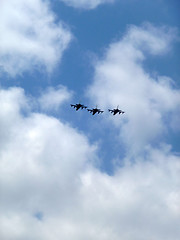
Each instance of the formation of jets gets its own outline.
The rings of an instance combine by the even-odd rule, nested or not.
[[[71,107],[75,108],[77,112],[79,109],[80,109],[87,109],[88,113],[89,112],[93,114],[91,115],[95,115],[97,113],[99,114],[104,112],[104,111],[96,107],[96,108],[89,109],[88,107],[88,110],[87,107],[88,106],[86,106],[82,104],[78,103],[79,104],[71,104]],[[117,105],[117,108],[115,109],[108,109],[108,111],[114,115],[118,114],[116,113],[122,114],[126,113],[125,112],[119,109]]]

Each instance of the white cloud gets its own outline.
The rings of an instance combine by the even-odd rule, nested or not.
[[[108,3],[112,3],[115,1],[113,0],[59,0],[62,1],[68,5],[76,8],[89,9],[93,9],[100,5],[101,4]]]
[[[0,157],[0,180],[1,184],[0,207],[1,214],[0,219],[0,235],[3,240],[25,240],[29,239],[40,240],[54,240],[58,239],[71,240],[107,240],[111,239],[118,240],[142,240],[146,239],[161,240],[178,240],[180,232],[179,226],[180,216],[179,202],[180,198],[180,158],[172,154],[170,148],[165,145],[159,150],[148,148],[146,158],[132,163],[126,158],[123,167],[117,168],[114,175],[110,176],[93,167],[93,162],[96,158],[96,147],[89,144],[87,138],[68,125],[53,117],[38,113],[32,111],[31,99],[27,98],[21,88],[11,88],[7,90],[1,89],[0,94],[1,107],[0,112],[0,127],[5,131],[0,131]]]
[[[39,99],[39,104],[41,109],[46,111],[53,110],[57,111],[62,103],[65,101],[69,100],[71,96],[70,92],[63,86],[60,85],[55,88],[51,87],[50,87],[44,92],[42,94]]]
[[[0,70],[14,76],[28,70],[30,70],[44,66],[47,71],[51,71],[56,64],[61,58],[63,52],[67,47],[71,39],[71,34],[62,23],[55,23],[55,17],[50,8],[48,1],[36,0],[8,0],[4,1],[1,1],[0,14],[0,63]]]
[[[159,27],[155,27],[149,23],[147,22],[142,25],[142,27],[138,27],[134,25],[130,25],[128,30],[126,34],[123,39],[125,43],[128,43],[134,47],[134,48],[139,49],[142,51],[147,51],[151,53],[152,54],[163,54],[169,50],[170,50],[172,40],[177,39],[177,29],[175,28],[170,28],[166,26]]]
[[[3,239],[28,239],[27,233],[26,224],[30,224],[32,218],[36,211],[48,211],[48,214],[58,214],[62,211],[66,211],[69,209],[63,210],[65,204],[67,208],[76,200],[73,196],[79,181],[79,174],[90,160],[94,158],[95,146],[91,146],[85,136],[79,133],[68,125],[62,123],[56,119],[45,115],[31,112],[31,104],[29,100],[24,94],[22,89],[18,88],[14,88],[7,90],[0,90],[1,108],[0,113],[1,129],[5,130],[0,132],[0,142],[3,143],[0,148],[1,176],[1,198],[3,217],[1,219],[1,225],[3,226],[5,233],[1,233]],[[11,221],[14,222],[17,228],[12,228],[12,235],[6,230],[6,225],[11,228]],[[18,228],[18,224],[21,223],[21,214],[24,215],[23,220],[25,225]]]
[[[144,151],[144,147],[152,141],[160,136],[163,132],[167,131],[168,127],[172,124],[174,116],[180,116],[180,91],[173,87],[173,80],[165,76],[158,76],[155,78],[151,77],[151,74],[145,71],[142,64],[145,59],[147,54],[152,54],[157,55],[166,53],[171,47],[171,43],[176,37],[176,30],[167,27],[157,28],[149,24],[146,24],[141,27],[131,26],[123,38],[119,41],[111,44],[107,50],[103,58],[96,62],[95,67],[94,83],[89,87],[88,94],[94,103],[96,103],[105,108],[116,108],[117,105],[126,112],[123,116],[113,117],[110,116],[111,121],[120,129],[121,141],[125,141],[129,154],[137,154],[140,150]],[[165,122],[168,118],[169,124]]]
[[[96,219],[96,225],[99,225],[105,235],[104,239],[118,239],[127,240],[152,239],[156,240],[167,239],[178,239],[178,219],[180,219],[180,210],[178,202],[180,200],[179,183],[180,159],[168,153],[165,156],[165,152],[151,149],[149,152],[149,157],[144,161],[145,159],[134,164],[126,165],[118,170],[114,176],[110,177],[98,172],[94,172],[86,173],[83,179],[84,185],[83,189],[85,198],[84,204],[88,210],[89,217],[93,224],[93,219]],[[92,207],[88,207],[90,204]]]

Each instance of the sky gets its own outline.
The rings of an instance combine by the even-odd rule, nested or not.
[[[180,19],[179,14],[180,4],[178,0],[55,0],[0,0],[0,213],[0,239],[5,240],[123,240],[178,240],[180,235],[180,124],[180,67]],[[69,106],[80,102],[91,108],[98,107],[105,112],[93,116],[85,109],[77,111]],[[118,107],[126,113],[114,116],[107,110]]]

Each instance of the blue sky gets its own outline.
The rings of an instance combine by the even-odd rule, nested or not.
[[[34,0],[0,1],[0,155],[1,201],[0,235],[3,240],[28,239],[48,240],[67,239],[134,240],[148,239],[159,240],[175,240],[179,238],[180,203],[180,129],[179,125],[180,111],[180,78],[179,59],[180,55],[179,32],[180,22],[179,11],[180,5],[179,1],[161,0],[150,1],[132,0],[58,0],[52,1]],[[97,106],[105,110],[103,114],[93,116],[85,110],[75,111],[69,104],[80,102],[91,107]],[[124,115],[112,116],[107,110],[118,106],[125,111]]]

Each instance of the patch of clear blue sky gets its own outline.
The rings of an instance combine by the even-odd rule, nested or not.
[[[113,4],[103,4],[93,10],[82,10],[69,7],[58,0],[51,1],[52,9],[55,13],[57,17],[57,22],[61,20],[68,25],[75,38],[72,42],[70,46],[66,51],[61,62],[54,71],[52,75],[48,76],[45,72],[40,72],[36,71],[32,73],[27,73],[20,76],[13,80],[7,78],[2,84],[4,86],[19,86],[24,88],[27,94],[31,94],[37,97],[40,91],[48,86],[56,86],[61,83],[75,92],[73,102],[81,101],[88,105],[88,99],[85,98],[84,93],[88,85],[92,83],[93,71],[92,60],[93,56],[102,56],[104,51],[112,41],[119,40],[125,32],[128,26],[132,24],[136,25],[140,25],[144,22],[150,22],[156,26],[167,25],[180,28],[180,15],[179,17],[180,4],[179,0],[155,0],[151,1],[147,0],[118,0]],[[99,153],[104,161],[102,168],[109,172],[112,172],[112,162],[109,160],[118,157],[123,158],[124,154],[124,149],[123,144],[120,146],[116,144],[117,140],[117,135],[116,130],[111,126],[104,126],[99,124],[103,116],[92,116],[85,111],[76,112],[71,109],[68,103],[63,105],[63,110],[56,115],[76,128],[85,133],[92,142],[96,141],[100,143],[100,151]],[[148,56],[148,59],[144,63],[145,69],[149,72],[156,72],[160,75],[164,75],[172,77],[176,82],[178,88],[180,85],[179,79],[180,73],[179,63],[180,53],[179,55],[180,46],[177,42],[171,52],[167,55],[159,57]],[[180,147],[180,143],[179,134],[173,133],[166,137],[165,141],[172,144],[176,152]]]

